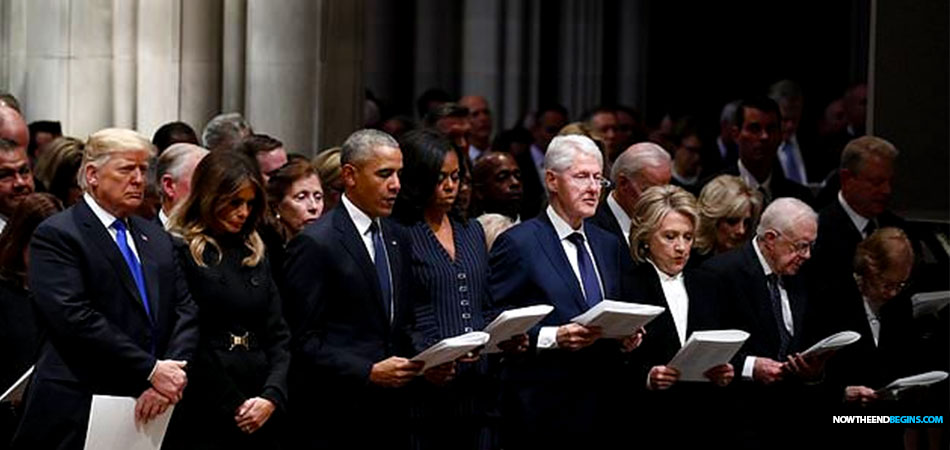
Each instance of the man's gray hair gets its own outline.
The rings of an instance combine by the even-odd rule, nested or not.
[[[768,92],[768,97],[778,102],[791,99],[799,99],[803,97],[803,92],[801,86],[793,80],[783,79],[771,85]]]
[[[840,168],[846,169],[855,174],[860,173],[868,159],[873,156],[892,161],[898,157],[899,152],[893,144],[886,140],[875,136],[862,136],[851,141],[847,144],[842,152]]]
[[[567,135],[563,136],[557,136],[553,138],[548,147],[545,156],[543,166],[545,170],[551,170],[557,172],[561,172],[568,169],[573,164],[577,154],[584,154],[595,157],[599,165],[603,168],[603,156],[601,152],[594,142],[588,137],[580,135]]]
[[[810,206],[800,200],[789,197],[783,197],[775,200],[767,206],[760,219],[756,233],[761,238],[769,230],[777,231],[783,234],[791,230],[793,226],[803,219],[811,220],[817,223],[817,214]]]
[[[723,108],[720,115],[720,123],[727,123],[730,125],[735,125],[735,115],[738,108],[742,100],[736,100],[726,104]]]
[[[202,141],[207,149],[215,149],[233,143],[235,144],[239,142],[246,136],[251,134],[251,127],[244,117],[239,113],[230,113],[220,114],[211,119],[204,128],[202,134]]]
[[[654,143],[648,142],[641,142],[631,146],[620,155],[614,163],[611,169],[610,179],[616,183],[619,176],[621,175],[629,177],[647,168],[654,168],[658,167],[667,168],[671,167],[672,160],[668,152],[660,146]]]
[[[176,143],[167,148],[158,158],[156,166],[156,170],[154,184],[161,187],[161,179],[166,174],[170,175],[173,180],[178,181],[187,162],[192,158],[202,158],[210,152],[207,149],[190,143]]]
[[[347,164],[363,161],[369,158],[376,147],[388,147],[399,148],[398,142],[390,135],[382,131],[374,129],[361,129],[351,134],[345,141],[341,147],[341,153],[340,160],[341,166]]]

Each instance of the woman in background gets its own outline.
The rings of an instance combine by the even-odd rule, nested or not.
[[[699,267],[701,262],[716,254],[724,252],[740,246],[751,238],[763,207],[762,194],[748,187],[738,176],[720,175],[707,183],[701,191],[698,202],[698,225],[694,246],[696,250],[693,256],[691,266]]]

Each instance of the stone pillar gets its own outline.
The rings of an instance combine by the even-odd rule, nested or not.
[[[139,0],[138,23],[142,25],[138,27],[136,109],[136,129],[144,135],[150,137],[158,127],[167,122],[177,120],[179,113],[181,47],[181,0]]]
[[[245,103],[246,116],[256,132],[272,135],[283,141],[288,152],[312,153],[316,142],[315,132],[318,88],[320,81],[317,60],[320,51],[318,37],[326,27],[319,14],[320,2],[305,0],[249,0],[247,11],[247,37]]]
[[[57,116],[68,125],[65,130],[81,138],[106,126],[112,126],[114,117],[113,108],[113,84],[112,73],[113,47],[112,30],[113,4],[112,0],[89,0],[81,2],[72,1],[68,7],[70,38],[68,73],[67,102],[68,114]],[[30,39],[49,31],[45,26],[30,30]],[[47,90],[52,85],[41,88]]]
[[[612,57],[617,58],[618,73],[617,78],[617,102],[621,104],[634,107],[642,111],[645,104],[644,96],[646,88],[646,43],[648,22],[646,18],[645,6],[643,2],[632,2],[622,1],[618,3],[620,17],[619,22],[619,38],[618,53]]]
[[[199,134],[207,121],[221,110],[222,50],[222,24],[223,4],[222,0],[182,1],[181,28],[181,46],[179,112],[178,119],[191,125]]]
[[[562,4],[560,42],[560,97],[573,119],[578,117],[586,110],[601,102],[601,89],[603,50],[603,34],[601,28],[603,21],[603,0],[590,1],[574,0],[565,0]]]
[[[26,49],[27,54],[25,72],[29,74],[23,91],[16,92],[22,105],[25,120],[52,119],[67,120],[69,110],[70,18],[69,0],[41,0],[27,2],[25,20],[29,36]],[[45,29],[45,33],[29,32],[40,28]]]
[[[363,0],[326,0],[322,3],[321,16],[323,25],[319,38],[321,51],[317,71],[320,75],[319,91],[316,96],[316,118],[317,128],[316,145],[307,149],[298,149],[301,153],[313,155],[325,148],[341,145],[347,136],[362,125],[364,90],[363,76],[364,4]]]
[[[245,78],[246,60],[245,62],[247,29],[247,0],[224,0],[223,5],[221,66],[221,90],[220,94],[221,112],[245,112]]]
[[[440,0],[418,0],[416,4],[417,8],[417,21],[416,25],[414,99],[429,88],[440,88],[454,95],[458,95],[459,83],[460,52],[461,46],[460,33],[455,24],[461,21],[459,3]]]
[[[498,111],[502,109],[500,91],[503,81],[499,65],[501,58],[500,54],[502,38],[502,5],[500,0],[466,0],[464,4],[462,24],[462,74],[460,95],[480,95],[485,97],[493,110]],[[497,111],[494,117],[497,123],[500,118]],[[496,130],[500,128],[496,122]]]
[[[126,128],[134,128],[136,124],[136,78],[138,5],[138,1],[113,0],[112,42],[113,56],[112,64],[113,86],[113,122],[114,126]]]

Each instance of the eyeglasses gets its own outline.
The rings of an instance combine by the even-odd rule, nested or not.
[[[781,237],[787,241],[792,247],[795,252],[801,256],[805,256],[814,250],[815,241],[804,241],[794,242],[777,230],[773,230],[777,236]]]
[[[579,172],[569,177],[570,183],[578,187],[586,187],[590,185],[598,186],[601,188],[608,188],[611,184],[609,180],[602,178],[601,173],[593,173]]]

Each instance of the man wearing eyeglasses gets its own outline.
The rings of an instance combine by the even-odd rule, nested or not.
[[[580,446],[584,448],[607,448],[607,443],[615,445],[620,436],[610,434],[622,429],[617,411],[630,407],[630,400],[624,394],[631,386],[629,373],[624,370],[623,352],[629,352],[638,346],[642,338],[642,332],[616,340],[601,340],[601,330],[572,323],[571,319],[581,314],[604,299],[621,300],[620,275],[624,263],[622,246],[612,234],[584,221],[595,213],[603,184],[601,152],[588,137],[573,135],[554,137],[544,157],[545,178],[550,205],[537,217],[511,228],[495,240],[490,257],[490,290],[497,309],[506,309],[542,304],[552,305],[554,309],[529,335],[532,348],[524,357],[507,359],[504,371],[505,387],[502,401],[506,427],[503,431],[503,447],[512,449]]]
[[[21,200],[34,191],[34,181],[27,153],[27,145],[29,140],[28,127],[20,114],[14,109],[4,103],[0,102],[0,232],[4,227]]]
[[[810,384],[820,380],[829,352],[817,357],[803,357],[798,352],[813,344],[812,338],[804,333],[806,329],[807,288],[799,273],[802,266],[811,256],[811,250],[817,237],[817,215],[806,203],[793,198],[780,198],[773,201],[762,214],[755,239],[741,247],[711,258],[702,266],[716,275],[720,283],[720,298],[724,299],[722,314],[723,328],[734,328],[750,332],[750,337],[731,362],[741,376],[735,391],[737,395],[736,410],[740,439],[752,448],[775,448],[766,439],[800,414],[809,410],[802,403],[809,393]]]

